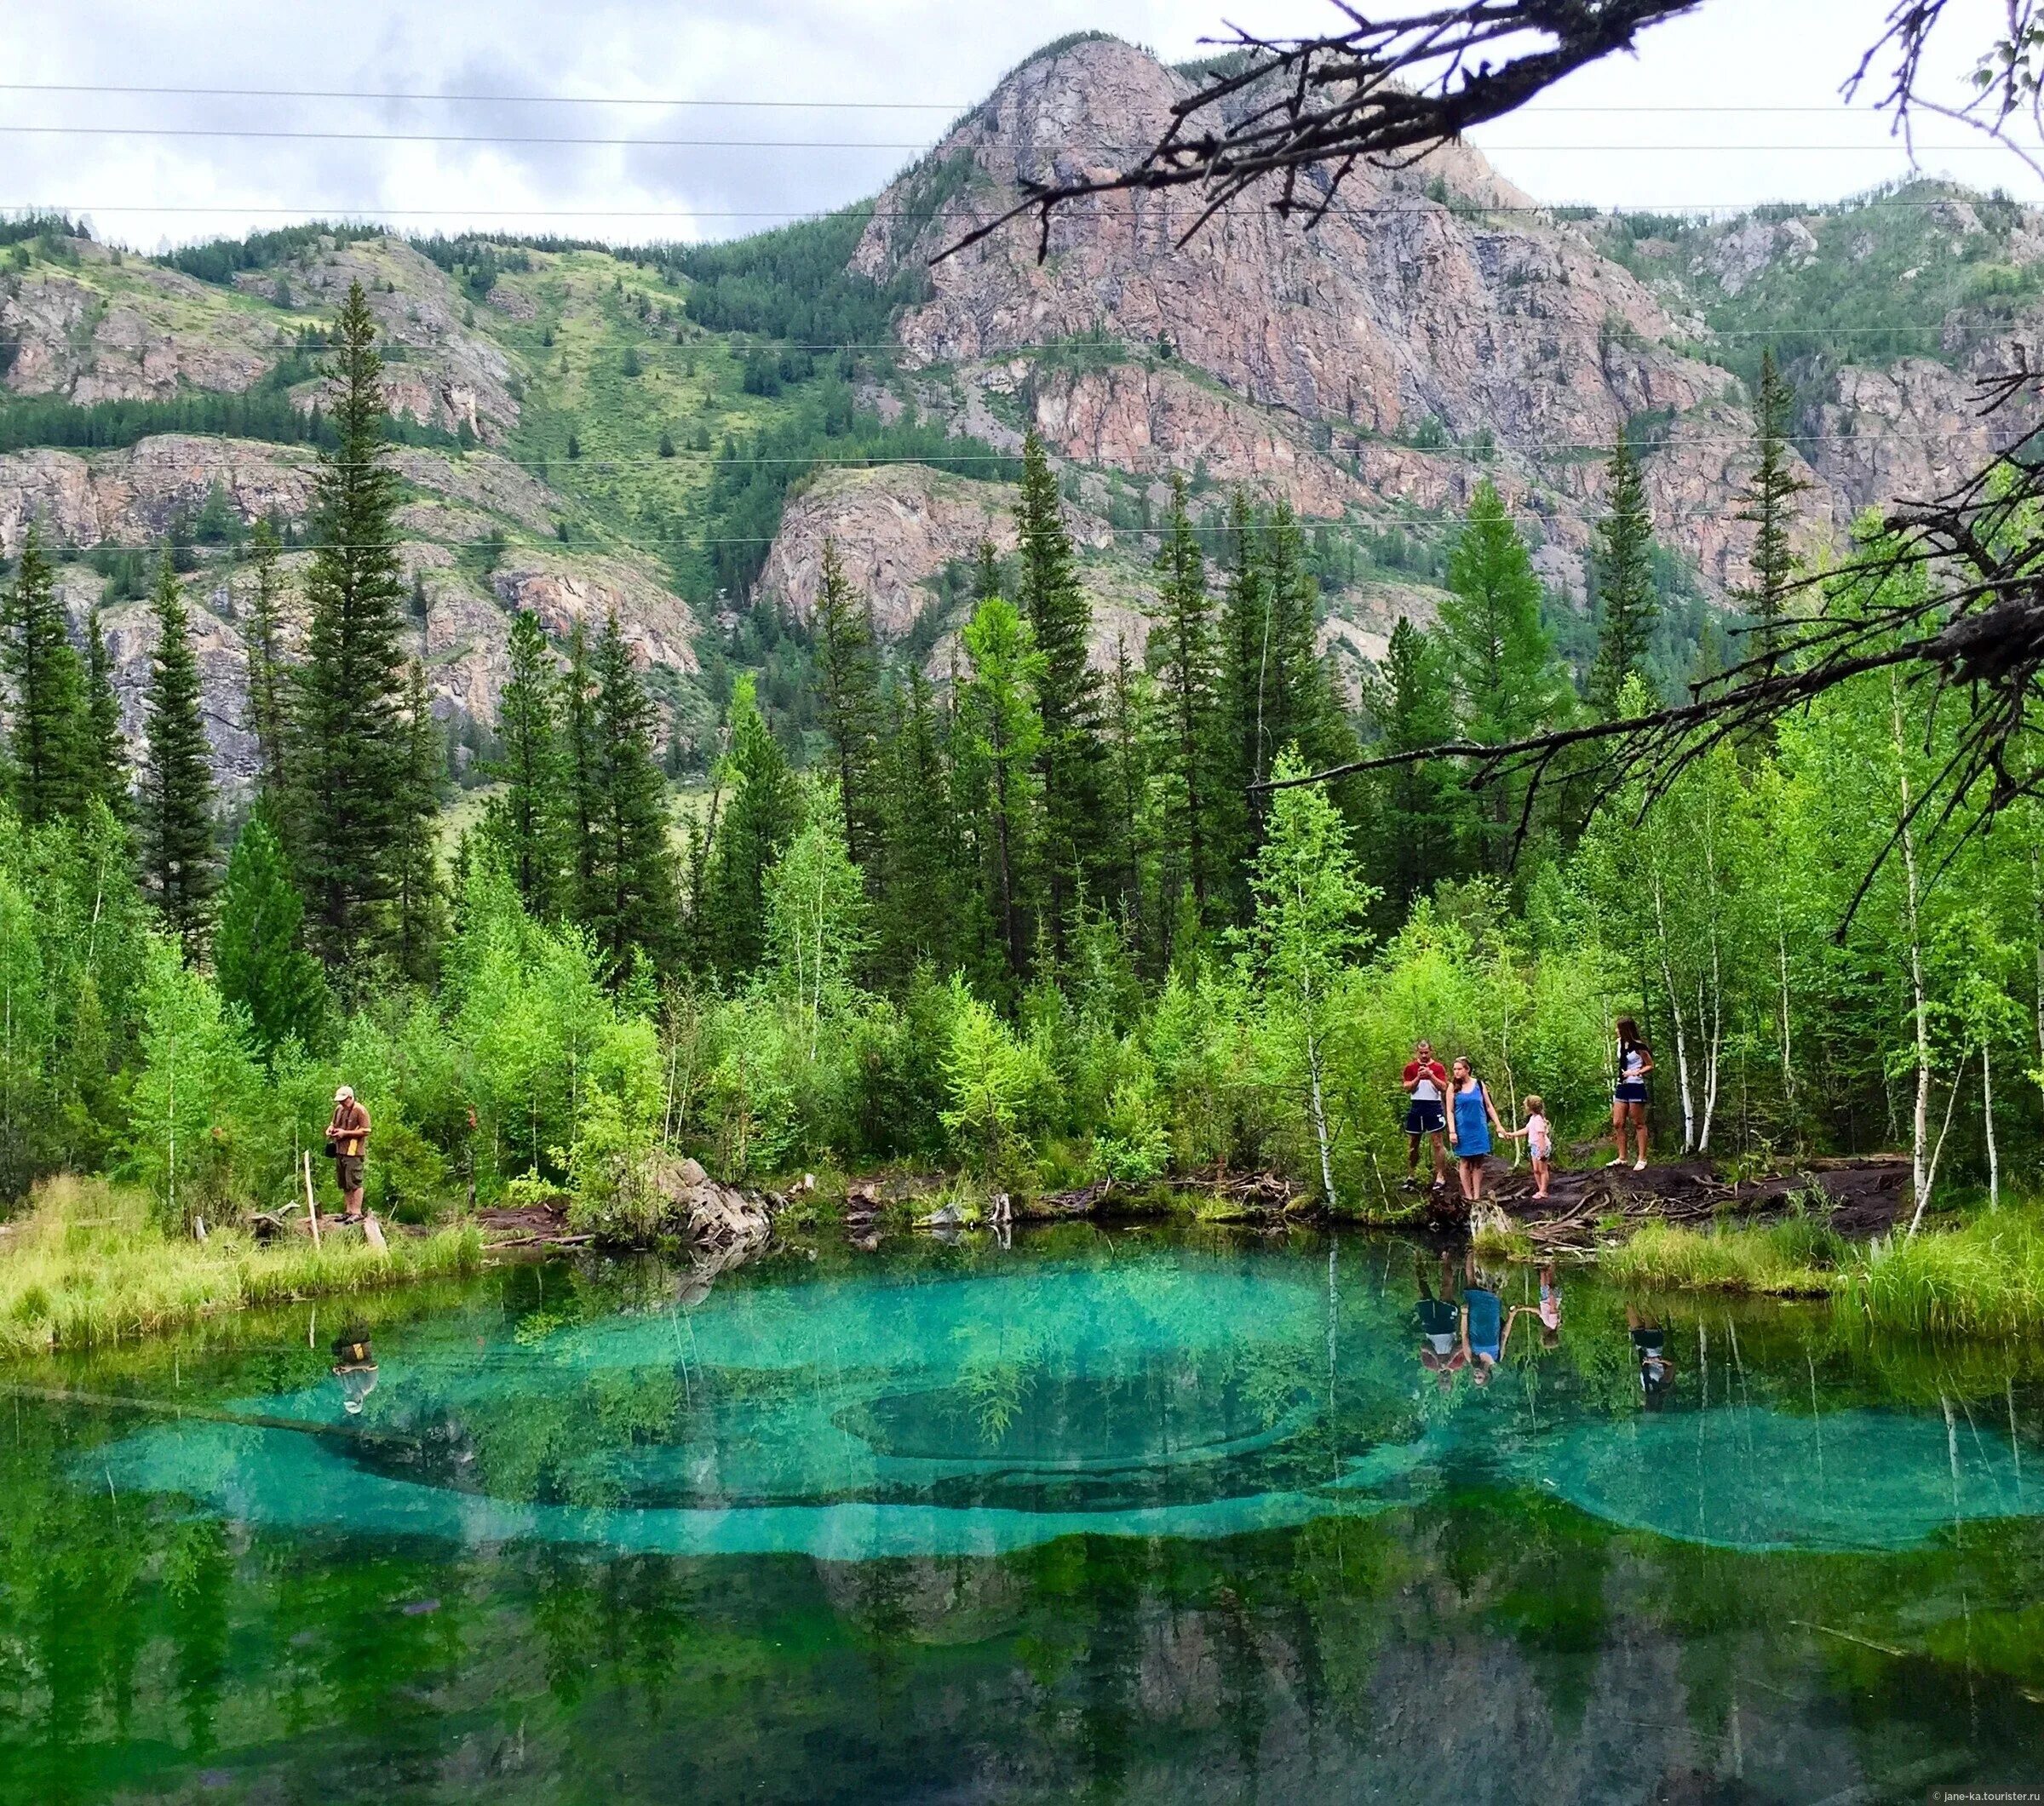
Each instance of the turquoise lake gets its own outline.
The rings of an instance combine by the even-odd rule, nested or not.
[[[1534,1269],[1481,1270],[1386,1237],[1249,1237],[1081,1226],[951,1245],[905,1236],[867,1255],[820,1241],[707,1279],[656,1261],[508,1266],[462,1285],[252,1317],[146,1346],[0,1370],[0,1801],[1784,1801],[1919,1799],[1935,1786],[2044,1783],[2044,1386],[2034,1352],[1870,1342],[1819,1308],[1629,1301],[1578,1273],[1559,1274],[1559,1327],[1541,1322]],[[1429,1354],[1415,1307],[1475,1288],[1496,1293],[1512,1327],[1496,1372]]]

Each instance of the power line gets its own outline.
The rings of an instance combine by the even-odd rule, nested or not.
[[[381,218],[428,218],[709,219],[808,221],[856,209],[870,218],[929,221],[948,218],[979,220],[985,215],[962,205],[933,208],[884,208],[852,204],[836,209],[766,209],[547,208],[477,209],[456,204],[432,209],[334,204],[295,206],[233,202],[210,204],[169,203],[65,204],[37,201],[0,203],[0,214],[33,216],[49,213],[81,218],[98,214],[250,215],[301,218],[307,224],[372,223]],[[1813,202],[1806,199],[1714,203],[1639,203],[1611,207],[1565,202],[1484,204],[1455,198],[1442,203],[1416,191],[1389,203],[1337,204],[1328,209],[1329,217],[1358,218],[1407,213],[1475,219],[1495,215],[1570,215],[1559,223],[1622,222],[1633,217],[1732,216],[1790,209],[1783,218],[1853,218],[1872,211],[1979,204],[2016,206],[2027,214],[2038,209],[2005,197],[1976,194],[1923,198],[1897,196],[1861,201]],[[1167,200],[1134,205],[1088,202],[1088,216],[1169,217],[1174,210]],[[1259,201],[1250,209],[1260,215],[1267,209]],[[1220,209],[1222,218],[1237,210],[1232,204]]]
[[[447,104],[586,105],[589,106],[769,110],[922,111],[961,113],[988,104],[933,101],[779,99],[659,96],[461,93],[361,89],[310,89],[71,83],[0,82],[0,93],[95,94],[167,97],[329,100]],[[1850,115],[1852,110],[1839,105],[1651,105],[1648,104],[1549,105],[1536,103],[1523,111],[1530,115],[1670,114],[1686,115]]]
[[[652,138],[613,135],[543,135],[503,133],[468,134],[227,127],[121,126],[3,123],[0,133],[23,135],[64,135],[103,137],[151,137],[432,144],[492,144],[571,147],[737,149],[923,152],[933,148],[927,140],[741,140],[725,138]],[[1911,148],[1892,141],[1887,144],[1714,144],[1492,145],[1478,146],[1485,155],[1537,152],[1750,152],[1777,155],[1796,152],[1859,153],[1886,149],[1904,152]],[[1128,146],[1111,142],[1018,142],[973,143],[968,150],[1006,149],[1016,152],[1100,151],[1126,153]],[[1944,146],[1920,144],[1913,147],[1917,154],[1944,155],[1963,151],[2006,153],[2005,145],[1985,140]]]

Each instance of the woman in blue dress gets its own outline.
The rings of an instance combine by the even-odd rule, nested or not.
[[[1452,1069],[1448,1127],[1450,1146],[1457,1157],[1458,1176],[1464,1201],[1473,1204],[1482,1201],[1484,1164],[1492,1147],[1491,1128],[1506,1132],[1484,1084],[1475,1075],[1468,1056],[1457,1056]]]

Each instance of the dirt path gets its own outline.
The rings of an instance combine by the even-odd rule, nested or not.
[[[1829,1201],[1829,1224],[1843,1235],[1859,1238],[1883,1232],[1909,1213],[1909,1164],[1906,1155],[1805,1160],[1783,1173],[1737,1182],[1720,1178],[1706,1161],[1685,1161],[1649,1166],[1644,1172],[1604,1166],[1553,1172],[1548,1198],[1536,1201],[1530,1172],[1493,1160],[1486,1167],[1484,1196],[1524,1227],[1537,1243],[1590,1240],[1600,1222],[1616,1216],[1699,1224],[1726,1213],[1755,1220],[1782,1213],[1797,1195],[1821,1192]],[[1436,1187],[1428,1197],[1427,1218],[1442,1227],[1466,1228],[1468,1211],[1453,1187]]]

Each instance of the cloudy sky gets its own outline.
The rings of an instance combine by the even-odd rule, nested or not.
[[[1039,0],[1023,7],[963,0],[585,0],[568,8],[543,0],[355,0],[347,8],[291,0],[14,0],[0,104],[0,207],[54,206],[90,216],[102,236],[144,249],[310,216],[375,216],[416,230],[471,226],[637,240],[733,236],[870,194],[1036,45],[1072,29],[1100,28],[1184,59],[1227,17],[1265,32],[1325,29],[1334,9],[1319,0]],[[1878,30],[1888,0],[1706,0],[1697,14],[1646,33],[1639,56],[1583,73],[1535,108],[1477,135],[1504,175],[1542,200],[1611,206],[1731,208],[1770,199],[1835,198],[1907,171],[1909,161],[1867,102],[1847,108],[1837,90]],[[1955,125],[1932,119],[1919,130],[1921,167],[2044,201],[2044,186],[2013,156]],[[1944,79],[1955,94],[1966,50],[1987,42],[1997,14],[1992,0],[1954,0]]]

